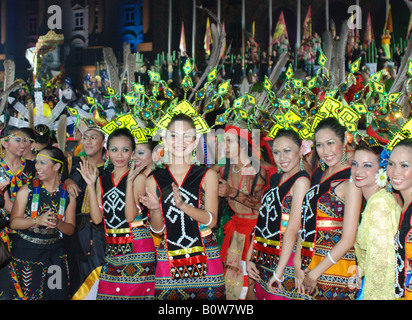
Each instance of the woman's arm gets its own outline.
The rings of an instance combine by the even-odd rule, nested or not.
[[[389,300],[394,298],[393,285],[394,278],[393,278],[395,259],[394,238],[398,228],[399,219],[401,208],[394,203],[396,201],[387,201],[387,199],[382,197],[372,199],[367,205],[362,216],[363,223],[367,223],[365,230],[365,234],[361,235],[366,241],[366,254],[363,265],[363,273],[365,276],[364,297],[368,300]]]
[[[299,232],[301,225],[301,209],[304,197],[310,186],[310,181],[307,177],[302,177],[296,180],[291,190],[292,196],[292,200],[291,207],[288,224],[286,229],[283,235],[283,240],[281,252],[279,262],[276,271],[275,270],[277,279],[282,279],[283,272],[286,267],[292,253],[298,237]],[[280,282],[275,279],[275,277],[272,277],[269,281],[269,289],[276,280],[279,286]]]
[[[181,195],[177,186],[173,183],[173,188],[176,207],[182,210],[188,215],[200,223],[210,228],[212,228],[216,225],[217,221],[218,207],[218,186],[219,180],[216,172],[212,170],[208,170],[205,175],[202,187],[203,187],[205,195],[204,202],[204,210],[192,206],[183,201]]]
[[[145,189],[146,189],[145,194],[143,193],[138,196],[139,202],[143,205],[149,210],[150,214],[150,225],[153,232],[158,234],[162,234],[164,230],[164,223],[160,207],[160,202],[157,196],[156,191],[157,186],[153,176],[149,176],[146,180]]]
[[[342,237],[330,251],[330,258],[326,257],[313,269],[311,271],[307,271],[304,282],[305,287],[311,292],[315,289],[318,278],[330,267],[336,262],[338,262],[347,251],[353,247],[355,240],[360,216],[362,200],[362,194],[361,189],[357,188],[354,183],[348,181],[344,183],[344,196],[342,197],[345,201],[344,214],[342,232]]]
[[[145,188],[146,176],[143,174],[138,174],[140,170],[138,172],[134,166],[129,172],[127,180],[126,195],[126,201],[125,211],[126,221],[129,223],[133,222],[141,210],[140,207],[139,194],[145,194]]]
[[[74,232],[75,226],[75,216],[76,204],[76,200],[73,196],[72,198],[71,196],[69,204],[66,209],[65,214],[64,220],[58,220],[56,225],[60,232],[61,231],[63,234],[71,236]]]
[[[260,273],[258,269],[256,268],[256,264],[253,262],[251,260],[253,248],[253,237],[250,242],[246,257],[246,269],[249,277],[256,281],[258,281],[260,278]]]
[[[17,230],[24,230],[37,225],[43,225],[40,217],[33,218],[25,217],[25,211],[28,201],[29,190],[27,185],[23,185],[19,190],[15,198],[14,203],[11,210],[10,221],[10,228]]]

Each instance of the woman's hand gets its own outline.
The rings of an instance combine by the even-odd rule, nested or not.
[[[151,193],[150,193],[148,188],[146,188],[146,195],[143,195],[139,194],[139,202],[143,205],[150,210],[160,210],[160,205],[159,201],[156,196],[155,196]]]
[[[133,162],[133,164],[130,170],[129,171],[127,178],[127,182],[133,182],[136,177],[147,168],[146,166],[142,167],[144,166],[136,167]]]
[[[268,279],[268,284],[267,286],[269,290],[271,293],[275,293],[276,290],[278,290],[282,291],[282,282],[284,281],[278,281],[273,274],[269,280]],[[283,279],[283,274],[280,278],[277,274],[278,279]],[[276,270],[275,271],[276,273]]]
[[[299,293],[304,294],[305,292],[305,287],[303,284],[304,279],[305,277],[305,273],[300,267],[298,268],[295,267],[294,269],[295,279],[295,288]]]
[[[304,276],[303,284],[306,290],[309,294],[313,293],[317,285],[317,278],[313,278],[311,273],[309,269],[306,269],[304,273],[305,273],[305,278]]]
[[[99,172],[96,166],[89,165],[88,160],[83,160],[85,161],[80,162],[80,168],[76,168],[80,173],[88,186],[94,186],[99,176]]]
[[[256,264],[248,259],[246,262],[246,270],[248,274],[249,277],[256,281],[260,280],[260,273],[256,266]]]
[[[52,210],[53,209],[49,209],[49,210],[36,218],[36,223],[37,225],[46,227],[46,229],[48,229],[55,228],[57,225],[59,221],[59,220],[55,214]]]
[[[181,210],[187,205],[183,199],[180,191],[178,187],[175,183],[172,183],[173,195],[176,207]]]

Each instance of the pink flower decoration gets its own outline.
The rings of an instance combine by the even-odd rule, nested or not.
[[[303,140],[302,142],[303,150],[303,154],[304,156],[308,154],[312,151],[312,148],[311,148],[313,144],[313,142],[309,140]]]

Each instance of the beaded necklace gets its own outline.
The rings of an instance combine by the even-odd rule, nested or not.
[[[23,185],[21,176],[26,164],[26,162],[22,157],[21,160],[21,164],[16,174],[13,173],[10,168],[4,160],[2,157],[0,160],[0,164],[4,167],[6,172],[10,178],[10,184],[11,198],[13,201],[15,197],[17,193],[17,192],[22,186]]]
[[[33,182],[33,195],[31,207],[31,217],[34,218],[38,216],[38,210],[40,194],[40,184],[39,179],[34,179]],[[58,189],[59,190],[61,185],[62,186],[62,190],[61,192],[59,206],[59,210],[57,214],[57,218],[61,220],[62,220],[64,216],[67,197],[68,193],[66,189],[66,185],[61,182],[60,183]]]

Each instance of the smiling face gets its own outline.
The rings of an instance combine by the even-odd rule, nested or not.
[[[152,152],[148,144],[144,143],[145,144],[137,144],[133,157],[134,165],[138,168],[142,167],[151,168],[152,166]]]
[[[108,155],[115,168],[124,168],[129,166],[129,161],[133,153],[132,147],[130,139],[124,136],[113,137],[110,141],[110,145],[108,147]]]
[[[365,187],[371,187],[376,185],[375,177],[378,172],[380,168],[379,161],[379,157],[374,153],[370,151],[364,150],[357,150],[354,155],[352,162],[352,166],[351,171],[352,178],[356,186],[360,188]]]
[[[2,145],[5,149],[7,153],[18,157],[21,157],[25,151],[25,150],[27,146],[27,140],[26,135],[21,132],[15,132],[7,137],[6,139],[2,141]]]
[[[172,123],[168,128],[163,139],[164,144],[170,153],[171,159],[182,159],[186,162],[190,161],[192,153],[196,146],[198,141],[196,135],[196,129],[187,121],[177,120]]]
[[[60,170],[62,165],[53,161],[50,159],[51,155],[48,151],[43,150],[36,156],[35,168],[37,172],[38,176],[41,181],[46,181],[50,180],[54,178],[58,175],[59,171]]]
[[[301,153],[300,147],[290,138],[286,137],[279,137],[274,140],[273,147],[273,152],[274,160],[278,168],[279,168],[286,173],[295,170],[297,171],[299,168],[299,164]]]
[[[399,146],[394,148],[391,154],[388,162],[387,171],[388,176],[392,183],[394,189],[403,192],[412,192],[412,148],[404,146]]]
[[[315,136],[315,140],[316,144],[315,143],[317,153],[320,159],[324,161],[327,166],[332,167],[342,162],[344,144],[340,138],[336,134],[334,131],[328,128],[326,128],[318,131]]]
[[[97,130],[91,129],[86,131],[82,137],[82,141],[84,150],[87,156],[91,157],[97,154],[102,155],[102,151],[104,146],[105,141],[101,133],[100,134]]]

